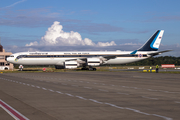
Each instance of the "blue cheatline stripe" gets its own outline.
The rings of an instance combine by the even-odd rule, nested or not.
[[[157,49],[159,48],[153,47],[153,46],[156,40],[159,35],[159,34],[161,31],[161,29],[154,39],[150,45],[151,48],[153,49]]]
[[[131,53],[129,54],[134,54],[139,50],[136,50]]]

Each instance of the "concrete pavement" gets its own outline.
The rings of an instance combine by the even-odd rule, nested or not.
[[[121,119],[130,120],[138,119],[139,120],[143,119],[150,120],[179,120],[180,118],[179,111],[180,113],[180,87],[179,89],[180,82],[178,74],[145,73],[131,72],[103,72],[88,71],[84,72],[71,72],[49,73],[10,73],[0,74],[0,99],[4,101],[29,119],[37,120],[41,119],[46,120],[51,120],[55,119],[62,120],[85,120],[107,120],[117,120]],[[0,114],[0,118],[6,118],[4,117],[13,118],[5,112],[1,112],[4,114]],[[0,108],[0,112],[4,110]]]

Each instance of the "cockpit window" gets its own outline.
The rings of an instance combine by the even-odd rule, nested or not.
[[[14,57],[14,55],[10,55],[10,57]]]
[[[28,55],[20,55],[15,58],[17,59],[24,58]]]

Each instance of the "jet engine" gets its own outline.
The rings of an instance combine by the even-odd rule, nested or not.
[[[66,69],[71,69],[79,67],[81,65],[76,61],[68,61],[64,62],[64,65]]]
[[[100,58],[87,58],[87,65],[90,66],[98,66],[104,63],[103,62]]]

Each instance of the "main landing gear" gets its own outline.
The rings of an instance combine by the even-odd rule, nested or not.
[[[86,66],[84,67],[80,70],[85,70],[96,71],[96,68],[94,68],[91,66],[90,65],[88,69]]]

